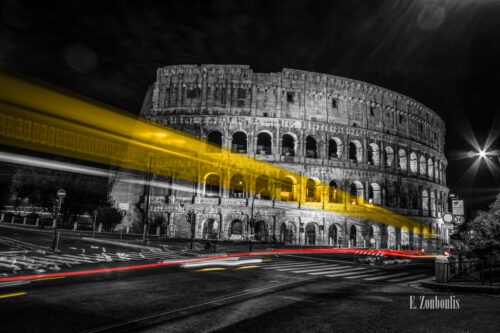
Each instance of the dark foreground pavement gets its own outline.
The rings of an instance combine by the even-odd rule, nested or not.
[[[29,285],[0,289],[0,310],[3,320],[0,324],[0,330],[4,332],[28,332],[135,331],[168,332],[285,332],[394,331],[407,332],[495,332],[500,325],[500,298],[466,294],[455,294],[460,300],[461,308],[456,310],[411,310],[409,299],[411,295],[450,295],[414,287],[404,283],[353,280],[306,275],[267,269],[264,262],[260,265],[221,266],[214,265],[196,268],[182,268],[178,266],[166,266],[122,272],[116,272],[34,281]],[[283,257],[270,257],[275,264],[291,259]],[[224,268],[225,270],[200,270],[206,268]],[[408,270],[410,266],[395,269]]]

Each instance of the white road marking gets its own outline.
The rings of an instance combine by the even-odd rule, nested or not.
[[[298,269],[304,269],[319,268],[320,265],[316,264],[313,264],[309,265],[303,266],[299,268],[296,267],[280,268],[274,270],[281,271],[292,271]],[[326,267],[324,266],[323,268],[333,267],[330,265],[327,266]]]
[[[332,268],[339,265],[334,264],[332,265],[330,264],[326,264],[321,266],[316,266],[316,268],[312,269],[300,270],[296,271],[292,271],[292,273],[307,273],[319,271],[323,270],[326,268]]]
[[[336,273],[341,271],[344,272],[349,272],[353,271],[366,270],[366,268],[352,268],[353,267],[351,266],[347,266],[343,267],[340,267],[336,269],[326,270],[317,272],[309,273],[307,274],[312,275],[323,275],[331,273]],[[352,267],[351,268],[347,268],[350,267]]]
[[[267,266],[263,267],[263,269],[277,269],[293,267],[303,267],[301,266],[311,265],[312,263],[308,262],[310,263],[297,263],[284,265],[276,266],[277,265]]]
[[[348,276],[352,275],[359,274],[359,272],[351,272],[353,271],[345,273],[331,274],[325,276],[330,277],[341,277]]]
[[[409,277],[405,277],[393,279],[388,280],[388,282],[404,282],[410,280],[416,280],[428,275],[429,274],[416,274],[418,275],[413,275]]]
[[[399,276],[407,275],[410,273],[406,272],[402,272],[404,273],[400,273],[388,275],[384,275],[375,277],[365,278],[363,280],[373,281],[374,280],[378,280],[386,278],[398,277]]]

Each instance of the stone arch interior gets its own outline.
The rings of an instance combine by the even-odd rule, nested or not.
[[[331,246],[338,246],[339,244],[338,234],[338,229],[336,225],[334,224],[333,224],[329,227],[328,234],[328,244]]]
[[[353,163],[361,163],[362,161],[362,146],[360,142],[356,140],[354,140],[349,143],[349,160]]]
[[[295,201],[295,182],[293,178],[289,176],[288,176],[283,179],[283,180],[281,184],[281,200],[284,201]]]
[[[415,152],[412,152],[410,155],[410,169],[412,173],[417,173],[418,169],[418,161],[417,156]]]
[[[357,245],[357,229],[355,225],[352,225],[350,229],[349,235],[349,239],[351,247],[356,247]]]
[[[371,183],[369,186],[368,197],[369,202],[372,203],[379,205],[381,204],[381,189],[379,184],[375,183]]]
[[[243,223],[238,219],[231,221],[229,232],[229,238],[232,239],[242,239],[243,231]]]
[[[307,136],[306,141],[306,157],[309,158],[316,158],[318,157],[317,150],[317,143],[315,138],[311,136]]]
[[[272,139],[270,134],[266,132],[262,132],[258,134],[257,139],[257,153],[263,155],[268,155],[272,154]]]
[[[259,198],[265,200],[269,200],[271,199],[270,195],[269,186],[269,177],[262,175],[256,179],[255,188],[256,192],[256,194]]]
[[[328,145],[328,157],[331,158],[338,158],[339,156],[339,151],[337,142],[333,139],[330,139]]]
[[[379,150],[378,145],[374,143],[370,143],[368,147],[367,157],[367,161],[369,165],[378,166],[379,164]]]
[[[313,179],[308,179],[306,183],[306,201],[309,202],[319,202],[321,201],[321,197],[318,183]]]
[[[404,149],[400,149],[399,152],[399,169],[403,171],[406,171],[407,169],[407,157],[406,152]]]
[[[255,222],[254,229],[254,236],[255,240],[260,241],[267,241],[268,239],[268,232],[267,227],[265,221],[261,220]]]
[[[342,197],[341,192],[338,188],[338,187],[337,183],[333,180],[329,182],[329,203],[342,203]]]
[[[305,241],[306,239],[306,245],[315,245],[317,240],[316,233],[316,224],[314,223],[308,223],[305,230],[306,234]]]
[[[214,229],[215,220],[211,218],[209,218],[209,219],[205,221],[203,228],[203,233],[202,237],[205,239],[213,239],[215,238],[215,234]]]
[[[222,141],[222,133],[218,131],[213,131],[208,134],[207,139],[208,143],[210,143],[207,147],[207,151],[212,152],[219,152],[221,151]]]
[[[350,188],[350,203],[354,205],[359,204],[363,204],[363,187],[360,181],[355,181],[351,183]]]
[[[233,198],[245,198],[245,184],[244,177],[240,174],[235,174],[231,179],[229,196]]]
[[[282,155],[285,156],[295,156],[295,140],[292,135],[288,134],[284,134],[282,140]]]
[[[294,223],[287,223],[285,222],[281,224],[280,231],[280,241],[287,243],[293,243],[294,239],[295,228],[293,224]]]
[[[220,179],[218,175],[216,174],[211,174],[206,177],[205,186],[205,196],[208,197],[218,197],[220,194]]]
[[[393,166],[394,156],[394,151],[391,146],[386,146],[384,152],[384,162],[386,167],[391,167]]]
[[[238,131],[233,134],[232,139],[232,150],[239,152],[237,153],[242,153],[246,154],[247,152],[247,134],[241,131]]]

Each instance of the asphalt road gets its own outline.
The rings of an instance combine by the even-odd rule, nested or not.
[[[252,331],[258,332],[353,331],[402,331],[458,331],[462,330],[487,332],[499,328],[500,299],[492,297],[461,295],[463,307],[458,310],[409,310],[409,295],[435,295],[436,293],[409,286],[409,283],[423,274],[432,274],[432,266],[427,264],[394,266],[388,269],[365,265],[355,265],[337,260],[334,255],[319,255],[267,257],[267,261],[259,263],[243,263],[233,266],[221,264],[184,268],[176,265],[119,272],[113,272],[33,281],[28,285],[0,289],[0,312],[5,319],[0,324],[1,331],[33,332],[62,331],[66,332],[99,331],[207,332],[218,330],[225,332]],[[331,272],[314,275],[319,272]]]

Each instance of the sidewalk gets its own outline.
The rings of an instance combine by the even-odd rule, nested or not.
[[[443,283],[439,283],[435,282],[435,277],[425,280],[420,282],[421,286],[431,289],[443,291],[449,291],[464,292],[486,294],[500,294],[500,286],[496,286],[482,285],[478,282],[463,282]]]

